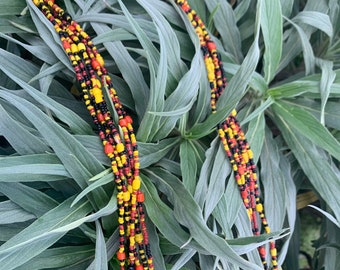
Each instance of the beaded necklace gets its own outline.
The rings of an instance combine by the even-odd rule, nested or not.
[[[143,208],[144,195],[140,189],[141,181],[139,175],[139,155],[131,117],[127,115],[118,97],[104,64],[104,60],[92,42],[89,36],[71,16],[51,0],[32,0],[35,4],[53,25],[60,38],[63,47],[71,62],[82,91],[85,104],[98,130],[99,136],[103,144],[105,153],[111,161],[111,165],[117,189],[117,197],[119,232],[119,248],[117,255],[121,270],[126,269],[154,269],[152,257],[145,220],[145,216]],[[114,106],[115,112],[118,118],[118,127],[113,120],[113,116],[108,107],[103,94],[103,89],[107,90]]]
[[[217,126],[219,136],[232,167],[235,179],[239,188],[243,202],[252,225],[252,230],[254,235],[259,235],[260,231],[257,221],[257,213],[258,213],[262,223],[265,232],[270,234],[270,229],[265,216],[264,208],[259,195],[259,190],[257,181],[256,166],[253,159],[253,153],[236,118],[237,111],[234,109],[230,115],[222,123]],[[221,58],[216,49],[216,44],[212,41],[204,24],[195,11],[191,8],[186,0],[174,0],[186,14],[199,38],[200,44],[206,67],[208,79],[210,87],[211,97],[211,105],[212,113],[216,113],[216,103],[226,86],[226,78],[224,74]],[[277,257],[277,253],[274,241],[270,241],[270,252],[273,269],[278,269]],[[264,269],[268,269],[268,265],[266,261],[266,250],[264,246],[260,246],[258,250]]]

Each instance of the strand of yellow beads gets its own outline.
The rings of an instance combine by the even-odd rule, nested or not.
[[[230,116],[222,123],[218,125],[218,133],[224,148],[232,166],[234,176],[239,188],[243,202],[247,210],[248,215],[251,222],[254,235],[259,235],[260,233],[258,225],[256,212],[258,213],[262,223],[265,232],[269,234],[270,230],[265,215],[263,207],[259,194],[255,164],[253,160],[253,154],[242,130],[236,118],[237,110],[233,110]],[[216,44],[212,41],[204,24],[195,11],[191,8],[186,0],[174,0],[186,14],[197,34],[199,39],[206,67],[208,79],[210,87],[211,97],[211,105],[212,113],[216,113],[216,103],[226,86],[226,78],[224,74],[222,61],[216,49]],[[272,260],[272,265],[273,269],[278,269],[276,248],[273,240],[270,244],[270,252]],[[263,246],[258,249],[264,269],[268,269],[266,258],[266,250]]]
[[[126,114],[114,88],[110,77],[104,65],[104,61],[86,32],[66,12],[51,0],[32,0],[35,4],[53,25],[55,30],[59,35],[63,48],[68,56],[75,72],[77,80],[82,88],[83,98],[86,106],[98,131],[99,136],[102,141],[105,153],[111,161],[111,165],[116,185],[118,191],[117,196],[119,232],[119,248],[117,254],[121,270],[126,269],[154,269],[152,256],[145,221],[144,206],[144,196],[140,189],[141,181],[139,175],[139,158],[137,144],[132,124],[132,118]],[[117,126],[113,120],[112,115],[108,107],[103,94],[103,89],[107,89],[111,98],[119,120]]]

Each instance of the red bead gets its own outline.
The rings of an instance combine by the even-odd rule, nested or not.
[[[239,167],[238,169],[238,173],[241,175],[244,175],[245,171],[243,167]]]
[[[104,147],[104,152],[107,154],[113,153],[114,151],[113,146],[109,143],[107,142]]]
[[[246,199],[248,196],[248,191],[247,190],[243,190],[242,192],[241,190],[241,195],[243,199]]]
[[[266,251],[264,247],[262,246],[258,248],[259,253],[261,257],[265,257],[266,255]]]
[[[186,3],[183,3],[183,5],[181,7],[184,12],[188,12],[190,10],[190,6]]]
[[[132,124],[132,122],[133,122],[131,117],[130,116],[127,116],[123,117],[123,118],[119,120],[119,125],[122,127],[126,127],[129,125],[127,124]]]
[[[104,121],[104,117],[102,113],[98,113],[97,116],[97,118],[99,122],[103,122]]]
[[[207,43],[207,48],[208,46],[209,51],[216,50],[216,44],[213,42],[211,41]]]
[[[140,203],[144,202],[145,198],[144,199],[144,194],[141,192],[137,194],[137,202],[141,202]]]
[[[117,255],[117,259],[121,261],[125,260],[126,258],[126,254],[123,252],[119,252],[118,250]]]
[[[65,39],[62,43],[64,49],[67,50],[65,49],[70,49],[71,47],[70,43],[66,40]]]
[[[91,64],[93,69],[97,70],[100,69],[101,65],[100,64],[96,59],[92,59],[92,60]]]
[[[136,265],[135,268],[135,270],[142,270],[145,268],[141,265]]]

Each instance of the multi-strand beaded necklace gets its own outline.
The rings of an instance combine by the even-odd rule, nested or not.
[[[127,115],[118,97],[104,64],[104,60],[98,52],[87,33],[61,8],[51,0],[33,0],[34,4],[40,9],[45,16],[53,25],[55,30],[59,35],[63,47],[71,62],[76,74],[76,78],[82,88],[83,98],[94,123],[98,129],[99,135],[104,147],[104,151],[110,160],[117,189],[118,221],[119,225],[119,249],[117,253],[117,258],[120,263],[120,269],[153,269],[153,261],[150,248],[143,209],[144,195],[140,189],[141,181],[139,175],[139,155],[131,117]],[[113,116],[108,107],[103,94],[103,89],[107,90],[113,103],[115,112],[118,119],[118,126],[113,120]]]
[[[225,121],[218,125],[218,133],[233,170],[235,179],[239,188],[243,202],[247,210],[248,215],[251,222],[254,235],[259,235],[260,231],[257,221],[257,213],[258,213],[262,223],[265,232],[269,234],[270,230],[265,215],[263,205],[259,196],[259,190],[257,180],[256,167],[253,158],[253,154],[242,130],[239,123],[236,118],[236,110],[234,109],[231,114],[227,117]],[[216,113],[216,103],[226,86],[226,78],[223,69],[222,62],[216,48],[216,44],[212,41],[204,24],[195,11],[191,8],[186,0],[176,0],[176,2],[186,14],[199,38],[200,44],[206,67],[211,93],[211,105],[212,113]],[[273,269],[278,269],[277,257],[277,253],[274,241],[270,241],[270,252]],[[260,246],[258,250],[264,269],[268,269],[268,265],[266,261],[266,250],[264,246]]]
[[[97,128],[106,154],[111,161],[112,169],[117,188],[117,195],[119,234],[119,248],[117,255],[121,269],[145,269],[153,269],[153,264],[143,208],[144,195],[140,190],[141,182],[139,176],[139,160],[136,140],[132,125],[132,119],[126,113],[118,97],[104,64],[104,60],[98,52],[87,33],[61,8],[51,0],[32,0],[53,25],[60,38],[63,47],[71,62],[82,90],[85,104]],[[227,155],[232,165],[235,177],[255,235],[260,235],[256,212],[258,212],[266,233],[270,232],[259,195],[256,172],[256,167],[253,160],[253,155],[245,136],[236,118],[236,109],[223,123],[218,125],[218,132]],[[226,78],[223,71],[222,63],[215,44],[211,39],[205,25],[196,13],[185,0],[177,0],[175,1],[187,15],[198,35],[206,66],[211,90],[211,103],[212,113],[216,113],[216,103],[226,86]],[[103,94],[103,89],[107,90],[114,105],[115,112],[118,118],[118,127],[113,120],[113,115],[109,110]],[[271,241],[270,247],[273,269],[278,269],[275,242]],[[259,252],[264,268],[268,268],[266,260],[266,251],[264,247],[259,247]]]

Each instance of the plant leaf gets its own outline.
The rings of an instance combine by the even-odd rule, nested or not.
[[[277,101],[273,106],[275,113],[287,123],[291,127],[300,132],[305,137],[312,141],[316,145],[320,146],[340,161],[340,144],[326,128],[311,115],[307,112],[295,106],[288,106],[288,104],[282,101]]]
[[[282,22],[282,17],[280,0],[269,0],[264,2],[261,6],[262,10],[261,11],[262,17],[261,15],[260,20],[261,28],[264,40],[265,47],[264,58],[264,73],[266,82],[268,83],[274,78],[275,74],[280,62],[282,50],[282,43],[283,35],[282,31],[283,27]]]

